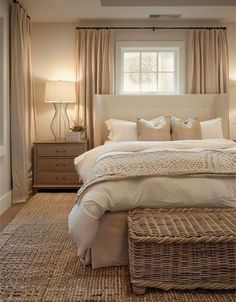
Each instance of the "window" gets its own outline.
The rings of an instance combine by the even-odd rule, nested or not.
[[[3,55],[3,47],[4,43],[3,38],[3,18],[0,17],[0,157],[3,153],[4,141],[4,103],[3,84],[3,76],[4,78],[3,69],[4,64]]]
[[[9,60],[8,53],[9,53],[8,48],[8,20],[6,11],[1,11],[0,14],[0,157],[6,155],[6,149],[8,129],[9,129],[8,124],[9,118],[8,114],[9,110],[8,105],[9,95],[9,91],[8,64]]]
[[[116,92],[123,94],[178,94],[184,92],[184,75],[185,71],[184,56],[184,42],[117,42],[116,53]],[[182,66],[181,74],[179,66]]]

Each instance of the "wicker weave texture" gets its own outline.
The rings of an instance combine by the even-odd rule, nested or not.
[[[236,254],[235,209],[173,209],[169,210],[165,209],[137,209],[130,212],[128,218],[129,236],[130,275],[132,284],[142,287],[155,287],[167,290],[172,288],[181,289],[206,288],[211,289],[228,289],[236,288]]]
[[[129,227],[129,236],[136,241],[164,243],[185,243],[190,242],[194,243],[207,242],[236,242],[236,209],[232,208],[221,208],[213,209],[206,208],[202,209],[196,208],[180,208],[178,209],[136,209],[130,212],[128,219]]]

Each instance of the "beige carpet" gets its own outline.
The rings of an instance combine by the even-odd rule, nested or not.
[[[126,267],[116,267],[93,270],[89,267],[84,267],[80,262],[76,254],[76,249],[67,233],[67,218],[70,211],[75,202],[75,193],[41,193],[34,196],[31,200],[2,232],[0,239],[0,301],[116,301],[127,302],[131,301],[162,302],[235,302],[235,296],[233,291],[223,291],[219,292],[207,291],[173,291],[167,292],[155,290],[149,290],[147,294],[141,297],[138,297],[131,293],[128,278],[128,271]]]

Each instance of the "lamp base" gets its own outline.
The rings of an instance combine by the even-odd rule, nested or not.
[[[69,119],[67,114],[67,110],[68,104],[66,103],[53,103],[55,111],[54,116],[51,123],[50,128],[54,137],[55,141],[61,141],[65,140],[65,135],[68,130],[69,130],[70,126]]]

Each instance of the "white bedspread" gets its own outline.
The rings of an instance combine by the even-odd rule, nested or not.
[[[128,210],[137,207],[197,207],[236,207],[236,177],[209,177],[191,178],[185,177],[181,178],[169,177],[149,177],[144,178],[115,181],[111,181],[97,184],[88,191],[83,196],[79,205],[76,204],[69,215],[69,233],[75,241],[78,248],[78,253],[85,263],[89,263],[90,258],[89,251],[96,236],[99,225],[99,218],[107,211],[117,211]],[[229,140],[198,140],[196,141],[147,142],[118,142],[106,144],[89,151],[80,156],[75,159],[75,166],[77,171],[84,182],[86,182],[89,171],[99,157],[105,156],[111,152],[132,152],[139,151],[148,152],[151,148],[170,149],[214,149],[228,149],[236,153],[236,143]]]

